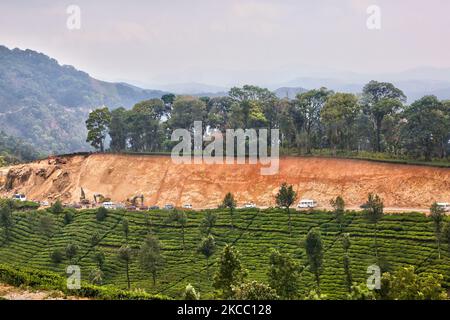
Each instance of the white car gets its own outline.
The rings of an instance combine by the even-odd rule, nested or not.
[[[244,206],[244,208],[256,208],[256,204],[255,204],[251,202],[247,203],[245,203]]]
[[[116,205],[112,202],[103,202],[102,205],[105,209],[109,209],[114,210],[116,209]]]
[[[443,209],[444,211],[449,212],[450,212],[450,203],[446,203],[442,202],[441,203],[437,203],[437,206]]]
[[[303,208],[301,209],[308,208],[315,208],[317,206],[317,202],[313,200],[307,199],[303,199],[299,202],[298,207],[299,208]]]
[[[18,201],[23,202],[27,201],[27,199],[25,195],[23,194],[16,194],[11,198],[14,200]]]
[[[192,205],[190,204],[184,204],[183,207],[185,209],[192,209]]]

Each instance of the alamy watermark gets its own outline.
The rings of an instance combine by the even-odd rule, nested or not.
[[[202,121],[194,121],[193,130],[183,129],[177,129],[172,132],[171,141],[181,141],[172,149],[171,156],[173,163],[180,164],[259,164],[263,165],[260,170],[261,175],[273,175],[279,172],[279,129],[227,129],[224,137],[222,133],[217,130],[204,134]],[[203,142],[210,142],[205,147]],[[269,153],[269,145],[268,140],[270,140],[270,156]]]
[[[379,266],[377,265],[372,265],[367,268],[367,274],[369,274],[369,276],[366,283],[369,290],[377,290],[381,289],[381,270]]]
[[[66,268],[67,280],[67,289],[72,290],[77,290],[81,289],[81,271],[80,266],[76,265],[70,265]]]
[[[380,30],[381,28],[381,8],[377,5],[371,5],[367,8],[366,13],[369,15],[366,21],[366,25],[369,30]]]
[[[67,29],[72,30],[80,30],[81,28],[81,8],[77,5],[71,5],[66,8],[66,13],[69,15],[66,21],[66,25]]]

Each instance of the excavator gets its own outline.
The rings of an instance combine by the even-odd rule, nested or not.
[[[80,202],[81,205],[89,205],[90,203],[90,202],[86,197],[85,193],[82,187],[81,186]]]
[[[144,207],[144,195],[140,194],[142,195],[137,195],[130,199],[127,199],[127,203],[128,203],[132,206],[136,208],[140,208]],[[138,204],[138,200],[140,200],[139,202]]]
[[[97,193],[93,195],[94,199],[94,203],[96,204],[110,201],[112,199],[104,197],[102,194]]]

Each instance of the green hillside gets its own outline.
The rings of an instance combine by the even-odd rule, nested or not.
[[[39,151],[45,153],[61,153],[87,150],[85,125],[84,123],[90,110],[105,105],[112,107],[130,107],[140,101],[152,98],[159,98],[165,93],[157,90],[146,90],[124,83],[111,83],[94,79],[87,73],[77,70],[73,66],[61,65],[55,60],[41,53],[31,50],[10,49],[0,44],[0,128],[9,135],[20,138],[31,144]]]
[[[126,288],[125,266],[117,257],[118,248],[126,242],[121,221],[125,214],[129,222],[130,233],[127,239],[135,254],[130,269],[132,289],[143,288],[149,293],[166,295],[175,298],[180,298],[187,284],[191,283],[201,294],[203,298],[212,297],[213,289],[207,274],[205,258],[196,252],[201,238],[199,226],[205,212],[189,212],[185,234],[186,249],[183,251],[181,228],[175,224],[167,222],[169,211],[131,212],[123,213],[119,211],[110,212],[105,221],[97,221],[94,209],[76,212],[73,223],[64,225],[64,214],[57,215],[43,211],[13,213],[14,224],[9,242],[5,242],[4,232],[0,232],[0,264],[48,270],[62,274],[69,263],[66,259],[57,266],[51,261],[50,254],[56,249],[65,249],[69,243],[77,244],[80,249],[75,259],[81,267],[84,281],[94,266],[93,256],[97,250],[102,250],[106,256],[104,267],[104,284],[112,284],[121,290]],[[296,213],[292,214],[292,236],[289,236],[287,215],[284,211],[277,209],[258,210],[248,209],[236,211],[234,229],[230,226],[229,211],[215,210],[218,216],[216,224],[212,231],[219,248],[209,261],[214,264],[222,247],[227,243],[233,244],[240,251],[242,263],[248,271],[248,278],[267,282],[270,249],[275,248],[290,254],[303,266],[307,265],[305,252],[301,244],[310,228],[316,227],[320,229],[325,246],[324,268],[321,280],[322,292],[330,298],[344,298],[346,294],[340,226],[334,221],[332,214],[326,212]],[[442,248],[442,259],[438,260],[432,220],[418,213],[384,215],[379,225],[378,242],[383,271],[392,271],[402,265],[414,265],[419,272],[434,272],[443,274],[445,287],[450,287],[450,256],[445,244]],[[344,232],[350,233],[352,245],[350,249],[351,268],[355,282],[365,282],[367,267],[375,262],[372,237],[374,229],[361,213],[349,212],[345,215]],[[165,266],[158,276],[156,287],[152,285],[151,275],[143,274],[139,267],[137,253],[144,238],[150,232],[155,233],[161,242]],[[314,278],[307,267],[301,272],[300,291],[302,295],[314,288]],[[42,230],[42,216],[49,216],[54,220],[53,229],[45,234]],[[91,238],[96,232],[101,238],[99,245],[92,247]],[[217,267],[212,264],[209,269],[211,275]]]

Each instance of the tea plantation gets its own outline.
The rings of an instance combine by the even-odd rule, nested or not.
[[[280,209],[244,209],[235,211],[234,228],[230,224],[229,210],[216,209],[217,220],[212,232],[218,247],[207,269],[205,257],[196,252],[202,237],[199,226],[206,212],[187,211],[187,223],[185,229],[185,246],[183,250],[181,226],[168,220],[169,211],[136,211],[130,212],[110,211],[104,221],[96,221],[96,210],[74,211],[74,219],[71,223],[64,222],[64,213],[56,214],[45,211],[14,212],[9,240],[6,240],[4,230],[0,230],[0,264],[19,269],[23,268],[52,272],[64,276],[67,265],[76,264],[81,267],[82,279],[87,282],[91,272],[96,266],[94,255],[101,250],[105,255],[103,284],[114,289],[126,289],[127,285],[124,262],[118,259],[118,249],[127,242],[133,250],[130,272],[131,289],[144,289],[149,294],[174,298],[181,298],[187,284],[192,284],[203,298],[214,298],[212,278],[217,266],[216,260],[225,244],[233,244],[240,253],[242,263],[248,271],[248,279],[268,283],[269,256],[272,247],[290,255],[302,265],[299,283],[300,294],[305,295],[314,288],[314,278],[307,266],[307,259],[302,243],[308,231],[314,227],[319,227],[324,245],[324,261],[321,283],[322,293],[333,299],[341,299],[346,297],[345,277],[343,263],[342,233],[349,233],[351,241],[350,253],[351,267],[354,281],[365,282],[367,277],[367,267],[375,263],[374,242],[373,238],[374,228],[360,212],[346,212],[342,229],[335,221],[332,213],[320,211],[292,212],[292,235],[289,234],[287,213]],[[418,213],[407,213],[392,215],[385,215],[379,223],[377,241],[381,267],[385,271],[393,271],[400,266],[413,265],[418,272],[435,272],[444,275],[444,287],[450,288],[450,254],[446,243],[442,245],[441,259],[439,259],[433,226],[430,218]],[[165,263],[154,286],[150,274],[145,274],[140,268],[138,254],[140,246],[148,233],[152,233],[159,238]],[[55,263],[50,257],[55,250],[65,251],[69,244],[77,244],[78,250],[71,262],[64,255],[61,262]],[[122,220],[125,216],[129,222],[129,235],[125,237]],[[97,244],[91,240],[95,234],[98,239]]]

